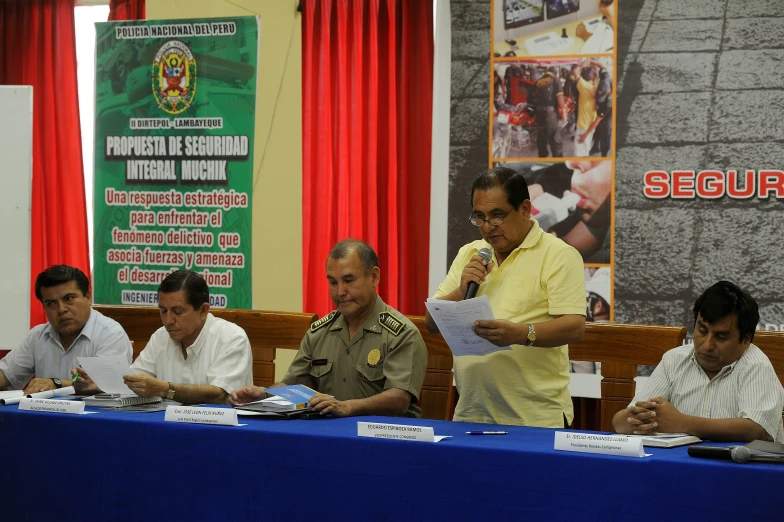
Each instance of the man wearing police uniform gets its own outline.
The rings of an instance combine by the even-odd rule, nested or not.
[[[555,67],[550,67],[535,83],[535,95],[534,100],[536,107],[537,142],[539,157],[549,157],[548,144],[553,157],[563,157],[562,142],[557,138],[558,124],[558,116],[557,109],[565,105],[564,93]]]
[[[417,328],[406,317],[384,303],[375,291],[381,278],[377,255],[369,244],[358,240],[348,239],[338,243],[331,251],[326,264],[331,297],[338,309],[312,324],[282,382],[272,386],[303,384],[320,392],[309,401],[309,407],[321,413],[340,417],[362,415],[389,415],[419,417],[422,411],[416,406],[423,382],[427,363],[427,349]],[[265,394],[264,388],[250,386],[235,390],[229,400],[234,405],[261,399]]]

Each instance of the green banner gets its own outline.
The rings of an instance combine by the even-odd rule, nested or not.
[[[231,18],[97,23],[96,62],[94,244],[94,302],[104,304],[157,305],[157,284],[172,271],[185,267],[201,274],[210,286],[212,307],[252,308],[251,266],[253,158],[259,20],[256,16]]]

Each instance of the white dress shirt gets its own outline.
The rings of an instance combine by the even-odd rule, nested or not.
[[[784,390],[767,356],[752,343],[737,361],[725,367],[711,380],[696,360],[694,354],[694,344],[689,344],[668,351],[644,386],[638,390],[631,404],[660,396],[664,398],[683,414],[713,419],[748,418],[763,427],[775,442],[784,442],[784,427],[782,423],[782,409],[784,405]]]
[[[90,315],[81,332],[66,351],[62,346],[59,334],[50,323],[39,325],[30,330],[20,346],[14,349],[0,361],[0,369],[10,383],[12,389],[22,389],[34,375],[40,378],[56,378],[72,380],[71,370],[78,366],[77,357],[89,357],[113,355],[125,355],[129,364],[132,359],[132,348],[129,338],[119,323],[92,309]]]
[[[131,367],[133,372],[148,375],[158,379],[176,384],[197,385],[209,384],[220,388],[229,393],[238,388],[252,384],[252,354],[249,340],[244,330],[233,323],[214,317],[210,312],[202,329],[194,343],[186,349],[187,359],[183,356],[180,342],[172,340],[164,327],[157,330]]]

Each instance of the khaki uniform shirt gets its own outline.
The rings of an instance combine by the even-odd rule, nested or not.
[[[413,396],[405,416],[420,417],[421,409],[416,406],[424,379],[427,363],[427,350],[418,328],[404,316],[384,303],[378,296],[373,309],[353,338],[349,340],[349,330],[346,320],[338,311],[334,311],[313,324],[301,343],[301,347],[283,379],[287,385],[302,384],[334,397],[338,400],[364,399],[386,390],[396,388],[409,392]]]

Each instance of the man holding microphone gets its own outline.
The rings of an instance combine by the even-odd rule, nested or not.
[[[568,389],[569,381],[568,343],[578,341],[583,337],[585,320],[585,288],[583,263],[579,253],[572,247],[541,229],[536,220],[531,218],[531,204],[527,186],[523,176],[508,168],[497,167],[481,175],[474,181],[471,194],[473,210],[470,219],[484,237],[462,247],[434,297],[454,301],[463,300],[470,283],[480,284],[477,295],[487,295],[496,320],[476,321],[474,328],[476,334],[499,346],[511,345],[512,350],[496,352],[485,356],[463,356],[455,358],[454,369],[459,398],[454,417],[458,421],[494,423],[560,428],[572,423],[573,409]],[[492,260],[486,265],[477,253],[483,248],[492,248]],[[438,332],[437,327],[429,314],[426,319],[430,332]]]

